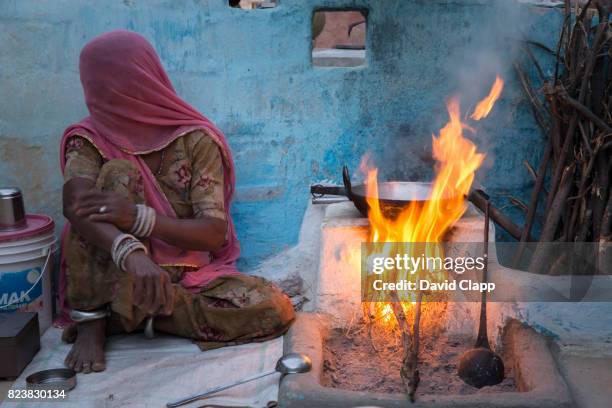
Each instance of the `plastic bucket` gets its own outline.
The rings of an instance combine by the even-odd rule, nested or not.
[[[54,263],[54,258],[57,247],[54,235],[54,224],[52,218],[42,215],[27,214],[27,227],[14,231],[0,233],[0,312],[38,312],[39,323],[41,335],[52,324],[52,271]]]

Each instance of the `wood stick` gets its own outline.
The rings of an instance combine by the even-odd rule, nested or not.
[[[548,82],[545,78],[540,95],[531,85],[528,77],[518,62],[514,62],[514,66],[526,94],[531,102],[535,118],[540,123],[550,123],[547,142],[550,142],[550,155],[546,164],[544,156],[540,162],[521,234],[519,248],[512,263],[517,263],[537,213],[538,203],[541,199],[538,182],[541,175],[546,175],[547,169],[551,168],[549,191],[545,200],[545,217],[540,242],[580,241],[610,239],[610,232],[603,232],[611,191],[612,178],[610,156],[612,145],[612,72],[609,54],[612,44],[612,28],[609,23],[612,3],[602,0],[588,1],[587,5],[574,10],[569,0],[565,0],[563,23],[556,48],[554,73]],[[544,267],[542,261],[550,261],[554,254],[547,258],[538,245],[529,269]],[[526,60],[532,62],[541,80],[543,72],[533,54],[527,49]],[[596,4],[598,16],[589,9],[588,4]],[[612,249],[608,254],[607,261],[612,261]],[[546,181],[542,181],[541,189],[545,190]]]
[[[403,381],[406,392],[410,395],[412,387],[412,381],[410,380],[412,373],[410,362],[411,351],[413,347],[413,343],[410,329],[405,312],[401,303],[395,292],[391,292],[392,301],[391,302],[391,307],[401,332],[403,353],[402,366],[400,370],[400,375]]]
[[[546,171],[552,150],[552,142],[550,136],[547,141],[546,148],[538,169],[536,181],[530,197],[530,203],[528,209],[524,226],[519,239],[520,241],[517,250],[513,259],[513,265],[517,266],[522,256],[525,247],[525,243],[530,235],[539,200],[539,196],[544,184],[544,182]]]
[[[529,42],[527,41],[526,41],[526,45],[524,47],[525,51],[527,54],[529,58],[534,65],[538,74],[539,79],[543,82],[546,81],[546,76],[541,66],[538,61],[535,57],[529,46]],[[554,54],[554,51],[550,50],[547,51],[552,51]]]
[[[585,242],[586,239],[589,231],[589,227],[592,216],[592,210],[588,209],[586,209],[584,215],[581,220],[581,225],[574,241],[577,242]]]
[[[600,230],[600,234],[598,242],[597,260],[598,272],[601,274],[605,274],[610,270],[612,263],[612,248],[610,244],[612,237],[612,194],[609,194],[607,204],[604,213]]]
[[[537,96],[529,80],[523,71],[519,63],[515,61],[513,65],[518,75],[523,88],[529,99],[531,103],[534,115],[536,120],[542,129],[547,133],[551,125],[545,122],[545,117],[550,116],[546,108]]]
[[[559,157],[554,170],[551,181],[552,182],[547,201],[546,212],[550,211],[552,205],[556,195],[558,187],[561,182],[563,171],[568,155],[574,140],[574,135],[576,131],[578,115],[575,111],[571,118],[562,147],[559,153]]]
[[[570,106],[577,110],[581,114],[587,119],[589,120],[599,128],[608,134],[612,134],[612,127],[609,126],[589,109],[581,103],[567,95],[567,93],[560,94],[560,98]]]
[[[564,10],[565,15],[560,36],[558,44],[556,53],[555,68],[553,78],[553,87],[556,87],[559,76],[559,68],[561,61],[561,50],[566,39],[566,33],[569,29],[568,26],[570,21],[570,17],[569,10],[566,5],[565,12]]]
[[[612,167],[612,163],[609,157],[605,153],[597,156],[596,171],[596,175],[594,184],[592,190],[593,227],[593,235],[594,239],[600,236],[600,230],[607,201],[610,194],[610,186],[609,173]]]
[[[573,175],[576,166],[572,164],[572,165],[565,167],[561,180],[560,187],[554,198],[553,202],[543,228],[540,238],[540,242],[550,242],[554,240],[554,235],[558,226],[559,221],[566,203],[566,200],[571,190]]]
[[[584,128],[582,122],[579,122],[579,126],[580,133],[583,139],[584,145],[584,147],[588,150],[589,154],[593,155],[594,153],[588,135],[587,137],[587,132]]]
[[[599,242],[610,242],[612,239],[612,194],[609,194],[607,203],[602,220],[600,232]]]
[[[557,98],[550,96],[551,112],[553,116],[553,125],[551,129],[550,137],[552,145],[552,158],[551,165],[554,170],[556,163],[555,158],[558,157],[561,143],[561,134],[563,131],[562,113],[559,108]]]
[[[581,200],[586,192],[587,182],[594,166],[597,155],[597,149],[594,153],[590,158],[585,170],[583,171],[579,185],[578,189],[577,198]],[[580,208],[580,204],[575,204],[573,207],[567,237],[570,238],[574,235],[573,234],[578,215],[578,212]]]
[[[396,318],[400,331],[404,334],[410,335],[410,330],[405,313],[401,304],[400,300],[392,300],[391,305],[394,315]],[[405,344],[410,345],[410,341]]]
[[[415,317],[411,334],[407,317],[402,304],[396,292],[391,292],[391,306],[402,334],[403,357],[400,372],[401,377],[411,402],[415,402],[415,395],[420,379],[418,368],[419,334],[422,298],[422,291],[418,290],[417,293]]]
[[[565,206],[567,197],[571,191],[573,175],[575,169],[574,165],[565,167],[559,189],[555,197],[542,231],[540,238],[540,242],[536,248],[528,269],[530,272],[537,273],[543,268],[547,270],[548,264],[547,260],[549,255],[549,247],[548,243],[554,241],[554,235],[556,231]]]
[[[521,228],[519,227],[498,209],[492,205],[490,205],[490,216],[493,221],[509,233],[514,238],[518,240],[520,239],[522,232]],[[486,197],[482,190],[474,190],[468,194],[468,200],[474,204],[479,209],[484,212],[486,205]],[[534,241],[533,236],[528,235],[527,239],[530,241]]]
[[[574,137],[576,130],[578,113],[575,109],[571,117],[565,139],[561,150],[559,159],[556,164],[552,179],[552,183],[546,208],[548,213],[550,209],[558,188],[561,181],[563,171]],[[582,104],[585,99],[590,78],[594,68],[597,56],[606,32],[605,28],[607,27],[608,17],[605,13],[602,17],[600,14],[600,20],[594,42],[593,48],[587,60],[586,66],[579,93],[578,102]],[[584,18],[584,10],[580,17]],[[577,20],[576,25],[580,22]]]
[[[415,317],[413,325],[413,338],[410,356],[410,360],[407,366],[411,369],[410,376],[408,380],[409,387],[409,395],[410,401],[414,403],[416,391],[420,381],[420,376],[418,368],[418,357],[420,341],[420,325],[422,302],[423,293],[419,290],[417,293],[417,298],[415,306]]]
[[[397,296],[397,292],[396,294],[393,290],[390,295],[391,297],[391,307],[398,324],[400,331],[404,334],[410,335],[410,328],[407,321],[407,317],[403,308],[402,303]],[[407,345],[411,344],[408,341]]]

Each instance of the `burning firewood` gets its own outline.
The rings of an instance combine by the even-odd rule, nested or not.
[[[379,200],[377,176],[377,169],[371,167],[366,159],[362,164],[362,169],[366,175],[366,199],[368,206],[368,217],[370,224],[370,242],[380,244],[372,246],[390,256],[401,253],[409,253],[417,257],[421,254],[439,255],[443,251],[437,244],[441,242],[449,229],[466,212],[465,198],[471,189],[476,171],[484,161],[485,155],[479,152],[473,143],[462,134],[465,128],[473,129],[462,121],[458,97],[448,101],[449,122],[440,130],[439,136],[432,139],[433,157],[436,162],[436,176],[426,201],[412,201],[393,218],[389,218],[384,215]],[[387,313],[387,307],[393,315],[402,338],[403,356],[400,374],[410,401],[414,403],[420,379],[418,367],[422,309],[425,293],[418,287],[404,298],[392,291],[383,308],[377,306],[379,313]],[[483,119],[491,112],[503,89],[504,83],[501,77],[497,77],[488,95],[478,103],[470,118],[475,121]],[[420,267],[414,275],[396,270],[390,271],[392,275],[390,281],[395,282],[406,279],[418,284],[421,279],[444,281],[447,274],[428,267]],[[411,328],[409,322],[409,315],[413,318]],[[521,230],[515,226],[517,237]]]
[[[401,302],[396,295],[392,295],[391,307],[401,333],[402,345],[404,352],[400,374],[401,377],[411,402],[415,402],[416,391],[420,381],[418,366],[418,360],[422,296],[422,291],[418,291],[415,306],[415,312],[412,330],[408,322],[408,317]]]
[[[417,297],[415,307],[415,316],[413,326],[413,337],[411,345],[410,352],[405,356],[400,374],[407,385],[409,398],[411,402],[415,402],[416,391],[420,381],[420,377],[418,367],[418,358],[420,339],[420,326],[423,292],[419,290],[417,293]]]

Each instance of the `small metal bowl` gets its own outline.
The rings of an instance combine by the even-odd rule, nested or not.
[[[63,390],[67,392],[75,388],[77,380],[76,379],[76,373],[74,370],[66,368],[62,368],[58,369],[52,369],[35,372],[26,378],[27,389],[42,389]]]
[[[11,187],[6,188],[0,187],[0,231],[7,231],[20,229],[27,226],[27,222],[22,194],[19,188]]]

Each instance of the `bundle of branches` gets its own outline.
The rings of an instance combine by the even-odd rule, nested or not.
[[[609,19],[612,8],[608,0],[590,0],[583,8],[573,7],[566,0],[564,21],[556,51],[538,43],[527,40],[523,48],[542,85],[536,88],[522,63],[516,60],[514,66],[533,108],[535,118],[546,134],[546,147],[537,171],[532,169],[535,182],[526,214],[526,221],[520,235],[520,249],[515,260],[521,256],[525,242],[529,240],[538,206],[543,206],[545,215],[538,241],[542,243],[555,242],[610,242],[611,237],[612,199],[610,179],[612,166],[612,39],[612,28]],[[552,76],[547,76],[534,55],[533,46],[551,53],[557,61]],[[530,270],[541,268],[542,260],[546,255],[539,245],[530,263]]]

